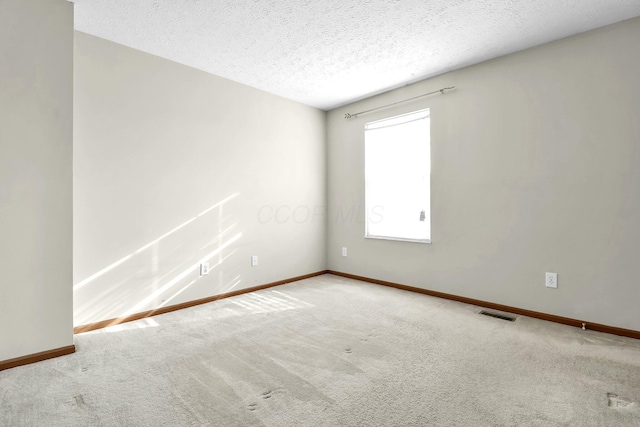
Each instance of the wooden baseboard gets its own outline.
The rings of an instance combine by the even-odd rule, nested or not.
[[[244,289],[209,297],[121,317],[75,327],[73,332],[77,334],[145,318],[215,301],[276,286],[326,274],[331,274],[352,279],[427,295],[492,309],[582,328],[583,326],[587,329],[631,338],[640,339],[640,331],[621,328],[524,309],[455,295],[366,277],[330,270],[324,270],[318,272]],[[0,362],[0,370],[9,368],[3,366],[11,361]],[[38,360],[44,360],[48,358],[70,353],[62,353]]]
[[[76,350],[75,345],[72,345],[64,347],[41,352],[24,356],[3,361],[0,361],[0,371],[49,359],[74,353]]]
[[[478,306],[511,313],[568,325],[580,328],[584,327],[587,329],[631,338],[640,339],[640,331],[621,328],[570,318],[504,305],[460,296],[404,285],[386,281],[340,272],[330,270],[326,273],[343,277],[395,288],[441,298],[447,299]]]
[[[253,287],[230,292],[200,299],[151,310],[130,315],[74,327],[74,334],[77,334],[116,325],[170,312],[187,308],[231,297],[260,290],[302,280],[321,275],[326,274],[327,270],[317,272],[313,273]]]

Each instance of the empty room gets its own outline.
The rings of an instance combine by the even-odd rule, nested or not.
[[[630,0],[357,0],[336,1],[0,0],[0,426],[640,426],[640,1]]]

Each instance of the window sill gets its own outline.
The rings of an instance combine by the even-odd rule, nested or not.
[[[431,244],[432,243],[430,239],[415,239],[405,238],[393,237],[383,236],[365,235],[364,237],[367,239],[388,240],[393,241],[397,241],[413,243]]]

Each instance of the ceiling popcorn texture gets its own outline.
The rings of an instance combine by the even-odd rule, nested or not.
[[[103,38],[309,105],[326,110],[409,83],[640,15],[639,0],[303,0],[75,0],[75,29]]]

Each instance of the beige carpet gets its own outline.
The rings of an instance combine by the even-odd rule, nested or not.
[[[77,354],[0,372],[0,426],[586,426],[640,426],[640,341],[519,317],[514,323],[479,315],[477,307],[327,275],[75,337]]]

